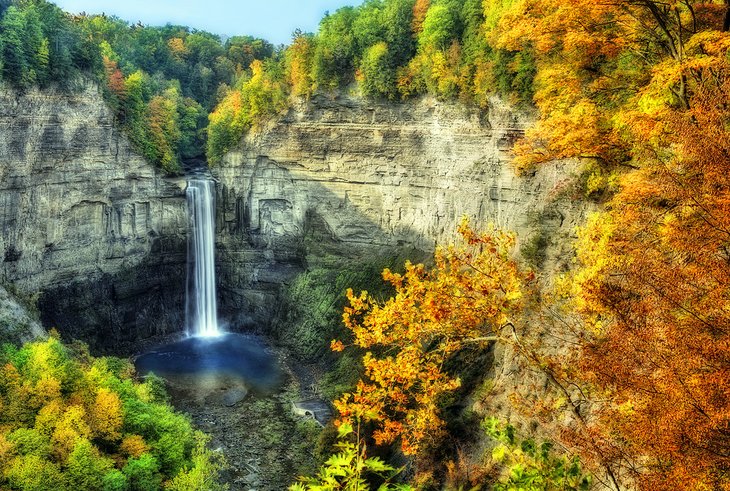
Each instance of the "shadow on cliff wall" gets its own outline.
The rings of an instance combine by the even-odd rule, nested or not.
[[[219,184],[217,211],[217,249],[219,313],[232,329],[267,332],[281,287],[290,283],[301,273],[313,267],[338,268],[345,262],[352,266],[395,258],[410,257],[417,261],[429,257],[436,244],[417,231],[398,224],[394,227],[383,228],[385,217],[378,223],[351,202],[346,194],[338,193],[319,182],[301,179],[290,171],[265,157],[258,157],[250,180]],[[256,189],[257,182],[265,182],[278,190],[275,194]]]
[[[184,320],[186,259],[186,240],[182,239],[169,239],[163,251],[160,247],[158,238],[148,256],[140,263],[115,274],[103,274],[90,278],[83,278],[49,287],[41,293],[38,304],[44,326],[57,329],[66,340],[78,339],[88,343],[94,353],[125,355],[136,351],[144,340],[179,332],[184,329]]]

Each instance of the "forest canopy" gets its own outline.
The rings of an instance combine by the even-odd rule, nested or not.
[[[192,428],[189,419],[173,411],[167,402],[162,380],[152,377],[141,383],[133,381],[134,369],[129,361],[113,358],[93,358],[82,344],[63,345],[55,336],[46,340],[29,343],[20,348],[4,344],[0,356],[0,485],[3,489],[49,491],[63,489],[95,491],[137,490],[142,491],[208,489],[216,489],[216,478],[223,461],[221,456],[206,449],[206,436]]]
[[[0,3],[0,72],[4,81],[19,90],[28,90],[35,86],[73,90],[90,78],[100,83],[109,106],[137,149],[151,162],[160,166],[169,173],[180,172],[182,160],[203,157],[206,137],[207,116],[216,104],[220,94],[245,74],[254,60],[272,56],[275,48],[266,41],[247,36],[230,37],[224,44],[217,35],[181,26],[150,27],[139,24],[131,25],[120,19],[104,15],[69,15],[45,0],[15,0]]]

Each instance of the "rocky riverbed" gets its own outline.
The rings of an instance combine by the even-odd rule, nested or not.
[[[312,397],[311,386],[314,375],[305,367],[300,366],[283,350],[266,346],[268,352],[276,358],[283,374],[280,388],[272,394],[248,389],[245,379],[229,376],[195,376],[165,377],[172,404],[176,409],[190,416],[194,426],[211,436],[209,447],[224,453],[228,466],[221,479],[233,490],[284,490],[300,475],[315,472],[317,465],[317,455],[329,450],[318,443],[323,429],[314,419],[296,415],[292,409],[295,403]],[[261,345],[266,344],[262,338],[251,336]]]

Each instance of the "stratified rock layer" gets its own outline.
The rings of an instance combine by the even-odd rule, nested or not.
[[[41,292],[39,305],[45,325],[58,328],[64,335],[80,338],[102,347],[115,349],[141,338],[182,328],[182,323],[187,219],[185,214],[184,181],[165,179],[131,149],[94,85],[88,84],[75,93],[67,94],[48,91],[20,94],[6,88],[0,93],[0,280],[25,293]]]
[[[491,223],[518,232],[521,243],[539,244],[539,260],[558,261],[569,253],[569,242],[562,240],[582,218],[583,211],[559,195],[573,169],[564,161],[542,166],[533,176],[517,177],[511,165],[510,149],[531,120],[496,99],[487,113],[456,104],[427,99],[402,104],[374,103],[343,97],[317,97],[294,107],[287,114],[247,136],[213,173],[218,180],[217,253],[218,292],[221,315],[234,327],[266,327],[280,287],[313,262],[325,260],[324,255],[357,260],[399,249],[431,250],[438,243],[452,241],[460,216],[469,215],[476,224]],[[166,179],[132,150],[93,83],[72,94],[32,91],[22,95],[6,88],[0,94],[0,279],[25,294],[40,293],[39,305],[45,326],[104,348],[119,350],[143,339],[183,329],[187,221],[183,179]]]
[[[317,240],[331,243],[328,252],[338,255],[376,254],[385,248],[414,248],[427,251],[454,238],[460,217],[467,214],[478,227],[488,223],[517,232],[521,243],[534,245],[536,260],[557,262],[570,256],[568,241],[561,240],[583,219],[584,207],[574,205],[560,193],[575,170],[573,163],[559,162],[544,165],[533,175],[518,177],[511,163],[510,149],[531,122],[528,117],[496,99],[487,113],[456,104],[427,99],[404,104],[372,103],[343,97],[333,98],[317,97],[298,106],[264,128],[247,135],[239,149],[228,154],[214,172],[219,180],[219,242],[223,306],[238,313],[265,299],[261,295],[263,283],[279,283],[296,273],[298,265],[317,259],[308,253],[306,237],[315,233]],[[307,259],[297,264],[297,251]]]

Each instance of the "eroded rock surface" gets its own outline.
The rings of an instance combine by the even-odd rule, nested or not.
[[[51,91],[30,91],[23,94],[4,88],[0,94],[0,281],[13,284],[21,293],[40,293],[39,305],[45,325],[57,327],[63,334],[83,339],[101,347],[117,349],[140,338],[181,329],[187,220],[185,212],[184,181],[165,178],[133,151],[113,119],[96,86],[88,83],[73,95]]]
[[[213,172],[219,179],[218,193],[219,263],[223,274],[219,281],[225,293],[222,306],[230,311],[241,312],[253,305],[260,305],[258,317],[263,317],[273,297],[266,297],[264,285],[280,283],[298,272],[308,261],[318,260],[308,252],[305,239],[310,233],[333,245],[327,251],[347,257],[366,250],[375,253],[386,248],[412,248],[429,251],[438,243],[453,241],[460,218],[466,214],[479,226],[489,223],[517,232],[520,243],[534,243],[545,260],[559,261],[569,256],[569,242],[563,240],[583,218],[584,209],[559,195],[575,170],[575,163],[559,162],[544,165],[533,175],[518,177],[511,163],[511,147],[531,123],[529,116],[495,99],[487,114],[455,103],[446,103],[427,98],[405,104],[375,103],[345,97],[329,98],[319,96],[297,106],[265,128],[247,135],[238,150],[231,152]]]

